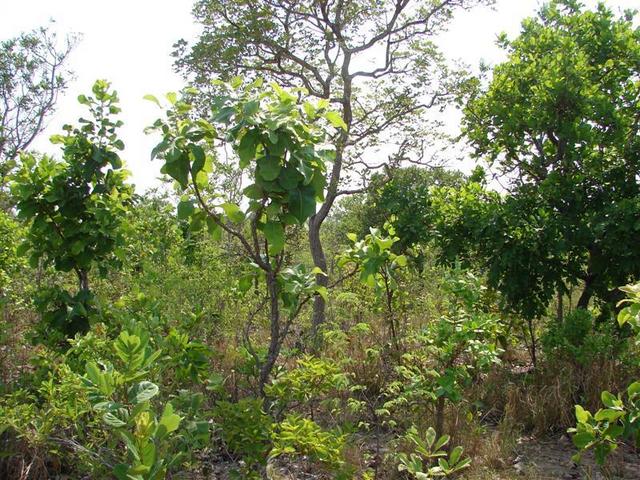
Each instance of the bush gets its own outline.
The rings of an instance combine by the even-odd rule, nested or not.
[[[264,412],[262,399],[247,398],[235,403],[224,401],[218,401],[214,409],[214,416],[218,422],[220,436],[228,452],[239,459],[243,460],[251,467],[265,464],[271,448],[271,435],[273,426],[271,418]]]
[[[594,317],[590,311],[583,309],[576,309],[567,315],[562,323],[551,322],[541,340],[543,351],[548,359],[567,361],[582,366],[587,366],[594,362],[611,358],[621,358],[627,349],[627,343],[622,341],[620,329],[608,323],[596,324]]]

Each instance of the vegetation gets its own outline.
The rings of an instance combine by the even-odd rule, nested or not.
[[[158,140],[150,155],[166,181],[161,189],[135,193],[122,162],[118,95],[104,79],[77,100],[89,112],[50,141],[61,147],[60,159],[26,150],[10,170],[10,208],[0,212],[0,445],[0,479],[113,478],[120,480],[158,480],[167,478],[474,479],[546,478],[563,475],[534,459],[523,466],[522,453],[540,444],[557,453],[561,463],[576,462],[573,474],[625,478],[640,465],[640,274],[637,247],[640,188],[639,116],[640,33],[630,12],[619,18],[603,5],[590,12],[574,0],[551,0],[514,40],[499,39],[509,56],[488,81],[452,70],[430,41],[455,12],[487,1],[358,2],[217,2],[197,1],[194,12],[206,29],[195,45],[177,44],[177,66],[196,80],[181,91],[144,97],[159,108],[159,118],[147,128]],[[417,150],[434,140],[424,132],[427,108],[457,99],[463,106],[462,132],[479,164],[470,175],[438,166],[418,166]],[[361,168],[386,138],[400,148],[381,169]],[[385,65],[356,72],[356,56],[386,47]]]

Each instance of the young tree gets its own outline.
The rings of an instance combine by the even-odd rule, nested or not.
[[[543,7],[537,17],[524,21],[521,35],[511,42],[503,36],[499,42],[509,53],[508,60],[494,69],[493,78],[488,88],[471,98],[465,109],[464,130],[478,157],[485,158],[509,180],[510,199],[503,203],[504,222],[522,227],[505,232],[502,241],[482,242],[491,258],[504,255],[504,247],[519,249],[522,256],[543,257],[542,265],[554,265],[547,271],[556,287],[563,295],[567,284],[585,286],[577,306],[585,308],[594,297],[612,307],[619,296],[615,287],[640,276],[640,251],[636,248],[640,230],[640,89],[640,29],[634,27],[632,12],[618,18],[602,3],[593,11],[585,10],[576,0],[556,0]],[[523,269],[520,280],[509,276],[509,267],[498,273],[505,284],[518,280],[523,292],[536,282],[537,269],[532,270],[533,277]],[[554,290],[544,289],[539,299],[547,305]],[[553,239],[541,251],[536,238]],[[523,238],[530,242],[532,249],[526,248]]]
[[[65,90],[71,73],[66,67],[70,54],[77,42],[77,37],[67,36],[63,42],[59,42],[54,34],[46,28],[40,28],[10,39],[0,42],[0,190],[6,186],[8,175],[15,167],[18,153],[28,147],[45,126],[45,120],[52,113],[59,94]]]
[[[242,79],[235,77],[229,87],[219,85],[224,93],[214,98],[211,118],[191,119],[193,106],[186,101],[198,93],[189,91],[184,99],[168,93],[167,98],[172,105],[165,119],[157,120],[151,129],[160,131],[163,137],[152,153],[165,162],[161,170],[176,180],[184,193],[178,206],[178,218],[190,219],[192,231],[206,229],[216,238],[224,232],[240,243],[248,261],[247,269],[250,273],[240,278],[238,288],[245,293],[262,283],[265,289],[254,317],[266,306],[269,313],[270,339],[266,357],[262,358],[252,347],[247,333],[245,340],[259,371],[258,390],[265,397],[265,387],[293,322],[305,304],[315,295],[326,296],[326,289],[315,282],[315,276],[323,273],[300,265],[287,265],[287,232],[292,226],[304,224],[314,214],[317,202],[322,200],[324,193],[326,164],[334,158],[335,150],[324,144],[325,134],[323,120],[332,120],[336,113],[327,109],[328,102],[299,102],[298,97],[273,83],[269,89],[262,89],[262,80],[257,80],[243,87]],[[244,188],[242,201],[234,204],[219,191],[208,192],[209,178],[213,169],[213,160],[205,153],[213,151],[220,142],[230,145],[238,156],[238,164],[252,182]],[[159,103],[155,97],[147,96],[150,100]]]
[[[343,127],[335,137],[336,154],[329,176],[324,200],[317,211],[313,210],[309,223],[309,243],[315,266],[327,272],[327,263],[320,236],[320,230],[336,199],[341,195],[359,191],[353,185],[357,176],[383,164],[372,165],[365,154],[383,143],[387,149],[396,144],[397,151],[390,156],[395,163],[407,158],[415,160],[422,155],[428,132],[426,118],[420,114],[426,109],[442,106],[450,97],[460,73],[450,71],[432,40],[446,25],[456,10],[467,9],[480,4],[490,4],[493,0],[385,0],[374,2],[366,0],[308,0],[297,2],[278,0],[197,0],[193,14],[205,29],[199,39],[190,49],[183,40],[176,47],[177,68],[198,85],[209,86],[212,77],[227,79],[235,75],[258,76],[274,80],[285,86],[304,86],[310,95],[327,100],[339,110],[329,118],[335,124]],[[315,331],[325,318],[325,300],[321,297],[316,297],[312,322]],[[323,286],[328,285],[328,278],[320,274],[316,280]]]
[[[91,297],[89,285],[89,273],[95,267],[103,271],[109,266],[119,262],[116,253],[122,242],[122,225],[134,190],[124,182],[129,172],[124,170],[118,152],[125,146],[117,137],[116,130],[123,122],[111,120],[110,116],[119,113],[117,93],[109,91],[110,84],[105,81],[96,81],[92,90],[95,97],[78,96],[79,102],[87,106],[93,116],[92,120],[80,119],[80,126],[65,125],[66,135],[54,135],[51,141],[62,145],[63,161],[57,161],[46,156],[39,159],[32,154],[23,154],[21,167],[12,186],[12,191],[17,201],[18,217],[29,222],[26,241],[19,247],[20,253],[29,253],[31,266],[36,266],[42,260],[61,272],[75,271],[79,288],[74,296],[65,291],[58,291],[52,300],[63,303],[51,311],[52,305],[45,305],[50,310],[44,315],[52,327],[69,337],[89,329],[88,313],[91,309]]]

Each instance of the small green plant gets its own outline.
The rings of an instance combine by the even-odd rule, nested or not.
[[[313,421],[295,414],[291,414],[278,424],[273,433],[273,447],[269,456],[273,458],[283,455],[291,456],[306,457],[313,462],[319,463],[331,471],[338,472],[344,465],[343,452],[347,436],[341,433],[323,430],[320,426]]]
[[[621,441],[625,438],[631,439],[636,446],[640,446],[640,382],[634,382],[627,388],[626,399],[620,394],[616,396],[607,391],[602,392],[601,399],[605,407],[592,414],[579,405],[575,406],[576,427],[568,430],[573,434],[573,443],[580,451],[573,457],[576,462],[580,460],[583,452],[593,448],[596,461],[601,465],[605,463],[607,456],[616,449]]]
[[[435,428],[438,436],[443,434],[446,402],[458,403],[463,400],[464,388],[468,386],[477,375],[488,370],[499,362],[500,349],[496,346],[496,339],[500,331],[499,317],[490,311],[486,311],[481,301],[483,287],[479,278],[470,272],[455,270],[449,273],[446,286],[450,294],[449,312],[428,325],[420,332],[411,338],[413,348],[402,356],[400,364],[396,368],[399,379],[387,386],[387,397],[391,399],[384,404],[386,409],[411,407],[424,408],[425,404],[435,404]]]
[[[119,370],[106,363],[102,369],[96,362],[87,362],[84,380],[94,411],[101,415],[103,422],[114,432],[110,443],[114,448],[119,441],[125,445],[126,456],[113,466],[113,475],[120,480],[155,480],[164,479],[168,470],[179,464],[182,454],[173,450],[174,434],[181,424],[182,418],[176,414],[171,403],[166,403],[160,413],[152,401],[159,393],[159,387],[154,383],[142,379],[150,375],[150,371],[161,354],[161,350],[152,350],[148,337],[129,334],[124,330],[113,343],[114,352],[119,360]]]
[[[218,401],[214,409],[214,417],[217,421],[219,429],[219,434],[229,454],[239,459],[243,459],[251,470],[265,465],[271,448],[271,438],[273,423],[271,417],[264,412],[263,400],[247,398],[241,400],[236,403],[225,401]]]
[[[315,414],[315,406],[332,393],[347,390],[349,383],[348,377],[336,362],[326,359],[309,356],[304,356],[297,361],[297,366],[278,377],[265,389],[268,396],[277,400],[282,411],[285,407],[292,408],[308,408],[312,420]]]
[[[605,408],[599,409],[594,415],[579,405],[575,405],[576,427],[569,429],[573,436],[573,442],[579,451],[573,458],[578,461],[586,450],[593,449],[596,460],[601,465],[605,463],[608,455],[616,449],[621,442],[629,439],[636,447],[640,447],[640,382],[636,381],[630,384],[626,391],[626,396],[622,394],[615,395],[607,391],[602,392],[601,399]],[[621,301],[618,305],[627,305],[618,313],[618,323],[622,325],[629,324],[636,333],[640,335],[640,283],[628,285],[620,289],[626,293],[628,298]]]
[[[436,477],[447,477],[463,470],[471,464],[470,458],[463,458],[463,450],[462,446],[457,446],[448,453],[445,449],[451,438],[447,435],[437,438],[436,431],[430,426],[423,434],[419,433],[416,427],[412,426],[407,431],[402,440],[412,452],[408,453],[397,453],[398,471],[405,472],[417,480],[425,480]]]
[[[362,240],[358,240],[357,235],[353,233],[348,234],[348,238],[353,242],[353,246],[342,254],[338,263],[339,267],[355,266],[354,272],[359,272],[361,281],[369,287],[374,289],[377,297],[384,300],[390,334],[393,343],[397,348],[399,340],[399,324],[393,309],[394,295],[398,289],[398,278],[399,270],[407,266],[407,258],[403,255],[398,255],[392,251],[393,245],[400,240],[395,234],[395,229],[391,222],[385,222],[383,230],[371,228],[369,233]]]

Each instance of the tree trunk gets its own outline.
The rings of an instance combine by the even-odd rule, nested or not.
[[[277,280],[274,272],[268,272],[266,276],[267,285],[270,303],[270,342],[266,360],[261,369],[259,377],[259,393],[264,399],[265,395],[264,388],[268,381],[271,373],[279,354],[281,346],[280,327],[280,316]]]
[[[82,291],[88,291],[89,289],[89,285],[88,272],[85,270],[78,270],[77,273],[79,284],[79,290]]]
[[[343,81],[342,110],[342,118],[347,128],[342,130],[336,142],[336,154],[328,184],[325,200],[316,214],[309,219],[309,235],[310,249],[315,266],[320,268],[323,272],[328,273],[326,257],[321,243],[320,232],[322,224],[328,215],[338,195],[338,189],[341,175],[344,153],[349,137],[350,128],[353,120],[352,102],[352,85],[353,79],[349,73],[349,69],[352,53],[344,47],[344,57],[341,67],[340,75]],[[317,347],[320,341],[319,334],[320,327],[326,320],[326,301],[318,295],[314,300],[311,331],[313,344]],[[315,279],[318,285],[326,287],[329,279],[324,275],[318,274]]]
[[[314,265],[320,268],[323,272],[327,273],[327,263],[325,254],[321,243],[320,232],[322,221],[314,215],[309,223],[309,236],[310,248]],[[319,342],[319,329],[325,320],[326,303],[324,299],[321,295],[316,295],[313,302],[313,308],[311,328],[312,343],[317,347]],[[319,286],[328,287],[328,276],[319,274],[316,277],[316,282]]]
[[[589,305],[591,299],[593,295],[593,292],[591,288],[591,282],[589,277],[585,282],[585,286],[583,291],[577,303],[577,308],[587,309]]]
[[[557,321],[560,326],[563,322],[563,315],[564,311],[563,306],[563,293],[561,288],[559,286],[557,294]]]
[[[436,423],[435,428],[436,434],[436,438],[440,438],[443,434],[444,426],[445,400],[446,400],[444,396],[442,396],[437,399],[436,404]]]
[[[535,369],[537,365],[537,345],[536,340],[534,323],[532,319],[527,319],[528,328],[531,342],[531,346],[530,350],[533,367]]]

